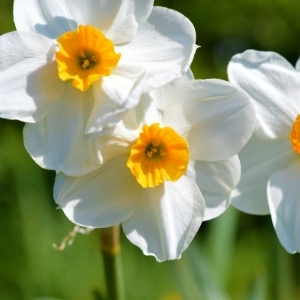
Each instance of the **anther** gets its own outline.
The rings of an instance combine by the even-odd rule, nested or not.
[[[79,50],[79,56],[83,58],[86,58],[86,56],[83,50]]]
[[[96,63],[97,62],[99,58],[98,55],[93,55],[95,56],[92,56],[91,60]]]
[[[162,149],[160,149],[160,153],[159,151],[160,156],[164,156],[168,153]]]
[[[153,152],[148,150],[149,151],[146,151],[147,156],[150,158],[154,157],[153,156]]]
[[[151,143],[153,147],[156,147],[160,144],[160,140],[156,139]]]

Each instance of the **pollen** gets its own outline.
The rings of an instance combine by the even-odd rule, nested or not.
[[[56,59],[58,67],[58,75],[62,81],[72,80],[72,85],[82,91],[86,91],[91,85],[102,77],[111,75],[111,71],[116,67],[122,54],[115,54],[114,45],[112,41],[105,37],[101,31],[91,26],[85,26],[81,25],[74,31],[65,33],[57,39],[60,51],[56,53]]]
[[[138,182],[143,188],[154,187],[159,185],[167,180],[175,182],[186,172],[189,160],[189,147],[187,141],[174,130],[170,127],[160,127],[159,123],[155,123],[149,126],[144,124],[138,139],[135,144],[132,146],[130,155],[127,161],[127,165]]]
[[[293,149],[299,154],[300,154],[300,115],[298,115],[294,124],[293,125],[292,130],[290,134],[290,138],[292,145]]]

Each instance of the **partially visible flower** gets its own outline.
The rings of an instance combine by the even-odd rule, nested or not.
[[[255,119],[253,108],[246,94],[227,82],[219,80],[187,80],[187,77],[144,95],[135,110],[131,110],[110,134],[94,138],[99,147],[106,145],[101,151],[104,163],[98,170],[81,177],[69,177],[61,173],[57,175],[54,192],[54,198],[69,219],[76,224],[93,227],[108,227],[120,222],[128,239],[143,250],[145,255],[154,255],[158,261],[180,258],[181,254],[189,245],[203,221],[216,217],[225,211],[230,203],[230,194],[237,184],[240,176],[240,163],[236,154],[249,139],[254,127]]]
[[[17,31],[0,36],[0,117],[20,120],[28,123],[24,128],[25,147],[36,162],[42,167],[64,172],[70,175],[80,175],[93,170],[101,163],[96,150],[87,153],[85,149],[90,148],[91,139],[86,135],[107,126],[111,126],[121,119],[123,114],[138,103],[141,94],[163,85],[181,76],[189,67],[196,49],[194,28],[190,21],[177,12],[161,7],[153,7],[153,0],[112,0],[108,1],[94,0],[50,0],[44,1],[38,0],[14,0],[14,19]]]
[[[257,128],[253,136],[240,153],[242,168],[242,176],[239,184],[233,195],[232,205],[247,213],[262,215],[270,213],[278,238],[287,251],[291,253],[300,252],[300,200],[300,91],[300,61],[298,61],[296,69],[280,55],[272,52],[262,52],[249,50],[241,54],[235,55],[229,63],[228,72],[230,81],[247,92],[255,108],[257,116]]]

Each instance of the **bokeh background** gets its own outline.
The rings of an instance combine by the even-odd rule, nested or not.
[[[52,243],[59,243],[74,227],[56,207],[52,195],[52,190],[55,176],[54,172],[43,170],[36,165],[25,151],[22,139],[23,123],[0,119],[0,300],[100,300],[105,292],[105,285],[101,255],[99,251],[99,231],[95,230],[87,236],[79,234],[72,245],[61,251],[53,250]],[[127,300],[195,300],[199,299],[210,300],[229,299],[265,300],[300,299],[300,256],[287,254],[278,241],[269,216],[253,216],[242,213],[230,207],[221,217],[203,224],[189,248],[183,254],[181,260],[162,263],[157,263],[153,257],[147,257],[136,247],[128,242],[125,236],[121,236],[122,254]],[[294,65],[299,57],[300,43],[300,0],[156,0],[154,4],[178,10],[192,21],[196,29],[199,48],[192,66],[196,78],[202,79],[211,78],[226,79],[227,64],[232,56],[247,49],[252,49],[278,52]],[[13,0],[0,0],[0,35],[14,30],[13,17]]]

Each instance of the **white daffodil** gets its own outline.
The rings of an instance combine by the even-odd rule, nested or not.
[[[240,153],[242,168],[242,177],[233,198],[232,202],[235,207],[245,212],[253,214],[271,214],[272,219],[278,238],[287,251],[291,253],[300,252],[300,197],[300,92],[300,64],[298,60],[296,71],[291,64],[278,54],[270,52],[262,52],[250,50],[234,56],[229,64],[228,71],[230,81],[238,86],[248,93],[255,107],[257,118],[257,129],[250,141]]]
[[[188,69],[195,51],[195,30],[190,21],[179,13],[162,7],[153,7],[153,0],[46,0],[14,0],[14,19],[17,31],[0,36],[0,117],[28,122],[24,129],[25,147],[36,162],[42,167],[65,172],[70,175],[80,175],[96,169],[100,162],[96,151],[88,152],[84,149],[90,148],[91,139],[86,134],[114,124],[121,119],[123,113],[137,104],[142,94],[182,76]]]
[[[131,110],[109,135],[95,138],[100,148],[106,140],[106,147],[101,151],[104,163],[98,170],[80,177],[69,177],[61,173],[57,175],[54,191],[54,198],[69,219],[74,223],[92,227],[108,227],[120,222],[128,239],[143,250],[145,255],[154,255],[158,261],[180,258],[181,254],[187,247],[195,235],[203,220],[208,220],[217,216],[224,212],[230,203],[230,194],[237,184],[240,176],[240,163],[236,154],[244,145],[250,137],[254,128],[255,120],[254,110],[246,94],[227,82],[219,80],[190,80],[182,79],[173,83],[144,95],[135,110]]]

